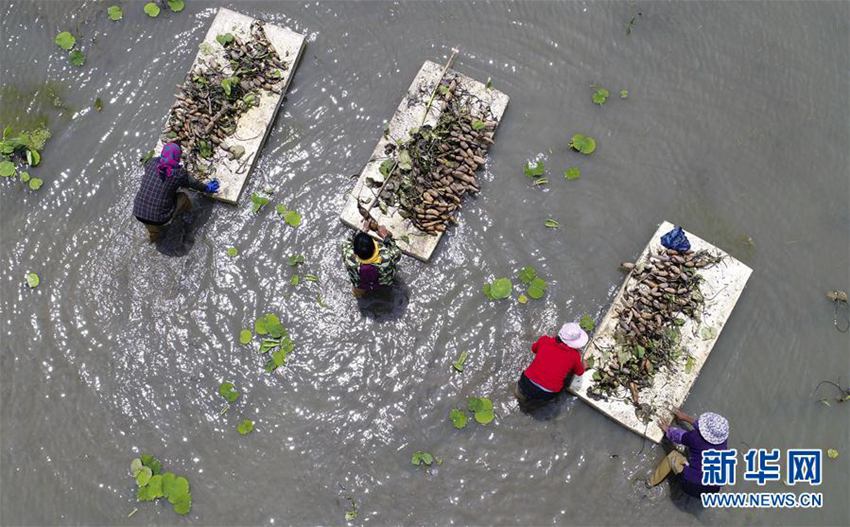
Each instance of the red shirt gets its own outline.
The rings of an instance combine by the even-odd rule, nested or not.
[[[531,364],[525,371],[526,377],[542,388],[552,392],[558,392],[562,390],[566,378],[569,374],[582,375],[585,371],[579,351],[559,342],[553,337],[545,335],[539,338],[532,346],[532,352],[536,354]]]

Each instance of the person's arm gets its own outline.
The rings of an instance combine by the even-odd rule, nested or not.
[[[573,367],[573,372],[576,376],[580,376],[584,374],[586,370],[586,365],[582,356],[580,355],[577,362],[576,366]]]
[[[676,444],[682,444],[683,438],[687,431],[677,427],[671,426],[664,422],[659,419],[658,425],[664,433],[667,438],[672,442]]]
[[[672,410],[675,418],[683,422],[690,424],[691,426],[695,426],[696,420],[695,418],[683,412],[680,408],[677,407]]]
[[[210,192],[208,183],[203,182],[196,179],[184,168],[180,167],[179,169],[181,173],[179,177],[181,177],[180,186],[190,188],[199,192]],[[210,184],[214,181],[216,182],[216,192],[218,186],[216,180],[211,180]]]
[[[359,271],[359,265],[353,251],[353,246],[352,241],[348,240],[342,244],[342,258],[347,272],[354,288],[358,287],[360,278]]]
[[[532,352],[536,354],[538,352],[543,341],[546,336],[545,335],[540,337],[533,344],[531,348]]]
[[[395,241],[391,233],[384,226],[379,226],[378,234],[382,239],[382,245],[381,249],[382,255],[382,260],[389,262],[394,267],[400,260],[402,255],[402,251]]]

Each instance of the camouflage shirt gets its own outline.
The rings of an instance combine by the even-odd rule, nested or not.
[[[381,257],[381,263],[375,264],[367,264],[365,265],[377,269],[377,281],[380,286],[388,286],[393,284],[395,277],[397,265],[401,257],[401,250],[391,236],[387,236],[379,246],[379,250]],[[361,282],[361,266],[354,252],[352,239],[344,242],[342,246],[342,253],[343,261],[354,288],[363,288]]]

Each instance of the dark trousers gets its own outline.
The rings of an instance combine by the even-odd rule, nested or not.
[[[517,388],[515,394],[519,403],[523,410],[527,411],[536,409],[541,407],[556,397],[558,393],[548,392],[543,390],[530,381],[524,372],[520,377],[517,383]]]

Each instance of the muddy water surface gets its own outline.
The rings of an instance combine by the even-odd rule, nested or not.
[[[54,133],[34,173],[47,182],[37,194],[0,181],[2,251],[0,377],[2,431],[0,524],[186,524],[166,506],[136,503],[127,464],[139,451],[152,452],[193,483],[192,524],[342,524],[351,497],[360,512],[357,522],[372,524],[844,524],[848,523],[848,409],[822,406],[810,392],[822,378],[849,383],[847,335],[836,332],[824,290],[848,287],[850,96],[850,4],[843,2],[708,3],[496,2],[189,2],[185,12],[147,19],[138,3],[124,2],[125,20],[109,22],[105,2],[3,2],[0,6],[2,124],[24,125],[44,115]],[[732,421],[731,446],[839,448],[842,457],[826,461],[823,511],[705,511],[661,488],[648,492],[640,481],[663,452],[576,400],[566,397],[537,419],[519,413],[510,393],[535,337],[582,313],[603,314],[622,279],[616,264],[635,257],[662,219],[679,223],[751,265],[753,276],[687,402],[687,411],[719,410]],[[475,200],[470,201],[428,265],[404,259],[401,288],[391,296],[358,306],[337,259],[340,240],[349,233],[336,220],[342,201],[415,73],[426,59],[444,61],[453,46],[461,49],[457,69],[494,84],[512,97]],[[303,212],[305,224],[293,231],[267,210],[253,216],[244,198],[237,208],[198,199],[190,227],[181,220],[159,249],[149,246],[130,211],[140,172],[136,159],[154,144],[174,95],[219,4],[308,34],[308,48],[245,193],[271,188],[276,201]],[[238,331],[264,311],[278,312],[296,341],[296,351],[278,375],[264,374],[260,357],[237,341]],[[525,305],[484,300],[481,283],[533,263],[550,283],[545,299]],[[490,396],[496,404],[497,422],[456,432],[446,418],[450,409],[470,395]],[[52,39],[60,30],[72,30],[88,57],[84,68],[71,67]],[[566,151],[567,138],[576,131],[594,135],[600,148],[587,158]],[[550,185],[533,189],[520,167],[533,157],[546,162]],[[290,287],[290,254],[304,254],[303,272],[319,275],[319,283]],[[222,379],[232,380],[244,395],[224,416],[216,388]],[[410,465],[410,454],[422,448],[445,460],[427,473]],[[603,108],[591,104],[591,84],[606,86],[613,95]],[[256,420],[256,432],[243,439],[234,428],[244,416]],[[470,357],[463,375],[451,373],[450,363],[464,349]],[[42,286],[30,291],[21,280],[28,269],[41,274]],[[565,182],[562,170],[575,164],[583,171],[581,180]],[[561,221],[558,231],[542,227],[548,216]],[[101,113],[89,109],[97,95],[105,102]]]

